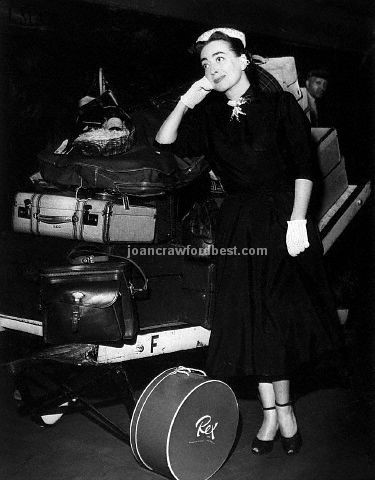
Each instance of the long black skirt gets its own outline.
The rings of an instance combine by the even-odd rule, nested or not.
[[[206,368],[212,376],[250,375],[287,377],[302,365],[318,359],[322,354],[335,350],[340,346],[339,325],[333,297],[327,279],[323,263],[323,250],[317,227],[309,218],[307,228],[310,246],[295,258],[287,253],[286,240],[287,225],[293,206],[293,195],[290,191],[255,195],[241,194],[228,196],[223,202],[217,232],[216,245],[218,249],[216,287],[213,321]]]

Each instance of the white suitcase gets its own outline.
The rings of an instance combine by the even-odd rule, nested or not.
[[[22,192],[16,194],[13,209],[13,230],[19,232],[62,237],[74,239],[78,237],[78,228],[82,219],[82,201],[71,196],[67,196],[48,194],[28,193]]]
[[[149,243],[154,240],[156,215],[156,208],[147,206],[136,206],[114,203],[110,201],[92,199],[84,202],[83,211],[82,231],[79,239],[86,241],[102,243],[115,242],[142,242]]]
[[[133,206],[126,203],[118,204],[111,201],[92,199],[78,199],[73,196],[21,192],[16,194],[13,211],[13,230],[17,232],[30,233],[38,235],[54,236],[100,243],[119,242],[143,242],[148,243],[153,241],[155,232],[156,208],[147,206]]]

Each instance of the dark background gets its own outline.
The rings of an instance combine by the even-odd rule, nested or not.
[[[188,50],[200,32],[219,24],[231,24],[245,31],[250,53],[266,56],[294,56],[302,86],[308,69],[319,66],[327,68],[331,75],[326,101],[330,108],[334,126],[338,128],[340,147],[345,157],[349,183],[363,183],[372,177],[375,139],[374,104],[374,0],[186,0],[94,0],[90,1],[0,0],[0,231],[10,230],[9,219],[14,193],[31,189],[29,176],[38,170],[37,154],[49,143],[59,143],[68,135],[75,120],[78,100],[89,92],[99,67],[103,68],[120,102],[130,113],[146,103],[147,99],[197,79],[203,75],[198,63]],[[351,317],[346,328],[348,351],[361,390],[375,395],[375,325],[373,321],[375,282],[373,255],[374,210],[372,198],[325,257],[330,275],[335,281],[337,298],[344,299],[351,310]],[[366,418],[375,421],[374,402],[366,410]]]

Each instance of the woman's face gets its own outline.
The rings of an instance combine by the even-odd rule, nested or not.
[[[246,67],[246,58],[244,55],[238,56],[231,50],[230,45],[226,40],[215,40],[205,45],[201,52],[201,61],[206,77],[213,85],[215,90],[221,92],[225,92],[238,84],[242,80],[244,70]]]

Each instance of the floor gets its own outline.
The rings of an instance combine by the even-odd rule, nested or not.
[[[326,367],[324,372],[311,372],[308,383],[296,378],[296,410],[304,444],[300,453],[292,458],[285,455],[279,442],[275,444],[274,450],[266,456],[256,457],[250,453],[250,444],[261,420],[261,411],[255,395],[255,385],[234,378],[231,383],[239,402],[241,420],[234,449],[226,462],[213,478],[217,480],[265,479],[270,480],[369,480],[375,478],[375,458],[372,441],[374,433],[372,412],[375,408],[375,397],[361,388],[362,383],[349,372],[333,376]],[[0,478],[4,480],[39,480],[43,479],[66,480],[121,480],[142,480],[162,478],[159,474],[148,470],[138,464],[127,444],[94,421],[83,411],[75,411],[65,414],[52,428],[41,427],[27,414],[21,414],[14,399],[14,381],[8,365],[3,364],[0,372],[2,388],[0,394],[1,453]],[[84,396],[126,433],[129,428],[129,418],[124,404],[115,396],[116,390],[109,376],[103,376],[97,367],[74,367],[47,361],[47,367],[55,371],[58,378],[69,377],[79,369],[92,369],[93,386],[86,389]],[[155,375],[173,366],[184,365],[198,368],[203,363],[205,351],[192,351],[128,362],[128,376],[138,396]],[[14,360],[21,353],[24,358],[35,342],[27,334],[21,335],[7,332],[0,335],[0,351],[2,360]],[[19,362],[14,362],[13,366],[19,367]],[[44,369],[43,363],[37,368]]]

